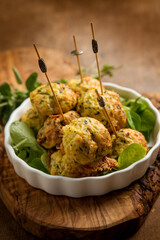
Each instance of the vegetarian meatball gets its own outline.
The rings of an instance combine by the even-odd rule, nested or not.
[[[31,108],[32,109],[27,110],[27,112],[23,114],[20,120],[24,122],[31,128],[36,132],[40,131],[39,130],[43,125],[45,119],[43,117],[39,116],[39,115],[35,109]]]
[[[62,149],[56,152],[51,155],[51,164],[50,162],[51,169],[50,171],[52,175],[61,175],[71,177],[77,177],[97,175],[108,167],[109,171],[109,166],[104,158],[107,154],[111,153],[112,143],[111,137],[107,129],[100,122],[95,119],[91,118],[79,118],[74,120],[70,124],[63,127],[63,132],[62,145]]]
[[[81,95],[82,93],[87,91],[91,89],[100,89],[100,81],[96,79],[94,79],[90,77],[83,77],[83,83],[81,83],[81,79],[72,79],[68,81],[68,86],[73,90],[77,92]]]
[[[103,175],[108,173],[112,171],[114,167],[115,168],[118,168],[118,162],[115,160],[107,157],[103,157],[103,158],[97,161],[95,161],[87,165],[83,165],[76,162],[73,163],[71,159],[67,159],[67,156],[62,153],[61,151],[57,151],[51,155],[50,170],[50,174],[53,175],[57,175],[71,177],[77,178],[78,177],[97,176]]]
[[[84,117],[73,120],[70,124],[63,127],[63,137],[62,142],[65,155],[67,155],[67,158],[71,158],[73,161],[83,165],[88,164],[102,158],[111,152],[112,144],[111,136],[110,135],[108,131],[100,122],[95,119],[91,118],[82,118]]]
[[[66,124],[70,124],[72,120],[73,120],[80,117],[78,113],[75,111],[70,111],[64,114],[64,116],[65,122],[64,120],[64,123],[61,115],[51,115],[48,117],[44,123],[43,127],[39,130],[37,137],[37,142],[41,145],[48,149],[52,148],[61,143],[62,139],[62,129]]]
[[[102,123],[111,131],[111,129],[109,123],[106,118],[104,114],[103,108],[99,106],[99,104],[97,100],[97,96],[95,92],[95,90],[87,90],[89,91],[83,93],[80,97],[78,101],[77,110],[83,117],[90,117],[94,118],[98,120]],[[116,130],[118,130],[124,127],[125,127],[127,119],[126,114],[120,101],[120,95],[112,91],[105,90],[104,94],[103,96],[106,104],[106,108],[112,122],[115,127]]]
[[[113,144],[111,157],[115,159],[119,157],[119,156],[123,151],[128,146],[133,143],[138,143],[142,145],[146,150],[146,154],[148,152],[148,148],[147,143],[143,134],[136,130],[131,129],[129,128],[125,128],[127,129],[122,129],[117,132],[118,138],[117,136],[117,139],[115,135],[112,135],[112,140]]]
[[[32,104],[34,108],[38,113],[40,115],[44,116],[48,116],[52,114],[59,114],[59,110],[49,85],[47,84],[43,85],[42,85],[30,93],[30,99]],[[63,84],[52,83],[52,86],[56,96],[61,106],[63,112],[67,112],[71,110],[72,109],[74,109],[77,103],[77,97],[78,97],[76,93],[70,89],[67,85]]]

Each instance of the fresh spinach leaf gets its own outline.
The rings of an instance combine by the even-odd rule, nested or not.
[[[139,130],[141,126],[141,119],[139,115],[135,112],[130,109],[131,108],[125,107],[124,108],[126,112],[127,117],[127,121],[129,126],[130,127],[135,130]]]
[[[151,110],[150,109],[148,104],[145,100],[140,97],[136,98],[138,99],[129,99],[121,98],[122,103],[125,110],[126,111],[127,119],[128,126],[135,130],[137,130],[141,132],[145,137],[148,142],[153,128],[154,128],[155,122],[155,117]]]
[[[137,143],[133,143],[129,145],[120,155],[118,159],[119,169],[123,169],[129,166],[135,162],[145,157],[146,156],[146,152],[145,148],[141,145]]]
[[[152,130],[155,124],[155,120],[156,120],[154,115],[149,109],[145,109],[141,114],[140,112],[141,122],[141,126],[140,130],[143,131],[145,131]]]
[[[11,124],[10,130],[10,134],[15,148],[22,149],[27,148],[27,150],[29,150],[31,154],[34,154],[34,151],[37,152],[41,155],[46,152],[44,148],[43,148],[37,143],[33,130],[29,128],[29,126],[25,123],[17,120]],[[21,145],[19,144],[22,143]]]
[[[22,159],[24,160],[28,158],[27,153],[27,151],[22,149],[21,151],[17,151],[17,148],[15,151],[17,156]]]
[[[149,142],[150,138],[150,137],[152,130],[148,130],[146,131],[141,131],[141,132],[145,137],[146,141]]]
[[[48,156],[47,151],[46,153],[42,154],[41,159],[42,162],[45,167],[47,168],[47,160]]]
[[[47,169],[45,164],[43,164],[45,160],[46,158],[47,160],[47,151],[38,144],[35,137],[33,130],[31,130],[27,124],[23,122],[19,121],[16,121],[12,123],[10,129],[10,134],[11,136],[13,149],[15,150],[15,153],[29,165],[46,173],[49,173]],[[41,160],[41,156],[43,156],[43,161]]]
[[[27,164],[33,168],[40,170],[48,174],[49,174],[49,172],[44,166],[40,158],[36,158],[32,159],[32,160],[27,162]]]
[[[27,138],[30,142],[27,145],[30,143],[31,145],[35,140],[35,136],[33,131],[29,128],[27,124],[21,121],[17,121],[19,120],[16,121],[11,124],[10,131],[10,133],[12,140],[14,144],[17,144],[23,140]]]

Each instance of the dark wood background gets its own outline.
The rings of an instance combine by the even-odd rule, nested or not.
[[[95,68],[95,64],[94,57],[91,51],[91,33],[89,23],[92,21],[95,27],[96,35],[99,45],[99,55],[100,65],[106,63],[117,66],[124,65],[121,69],[117,71],[112,79],[105,78],[104,81],[110,81],[133,88],[141,92],[160,92],[160,86],[159,82],[160,74],[160,0],[134,0],[130,1],[126,0],[91,0],[83,0],[79,1],[71,0],[64,1],[48,0],[16,0],[12,1],[8,0],[0,0],[0,51],[22,47],[31,46],[33,42],[37,42],[38,46],[54,49],[59,49],[65,53],[66,57],[71,59],[76,63],[75,59],[70,56],[70,52],[73,48],[73,44],[72,35],[75,34],[77,38],[77,45],[85,51],[81,59],[82,66]],[[17,225],[1,201],[0,202],[0,239],[5,240],[19,240],[23,239],[32,240],[36,238],[27,233]],[[153,207],[146,221],[139,231],[133,236],[128,240],[156,240],[160,239],[160,197]],[[23,77],[23,68],[21,73]]]

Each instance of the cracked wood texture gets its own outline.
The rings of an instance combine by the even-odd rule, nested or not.
[[[103,196],[92,197],[88,197],[77,199],[62,196],[53,196],[32,187],[24,180],[17,176],[12,166],[7,157],[4,147],[4,136],[1,132],[0,139],[0,196],[10,212],[18,223],[27,231],[43,239],[91,239],[92,237],[95,239],[124,239],[136,231],[141,226],[158,196],[160,189],[160,154],[158,155],[154,165],[150,167],[143,178],[133,183],[127,188],[113,192]],[[0,76],[1,82],[9,78],[9,83],[15,85],[14,77],[11,71],[12,65],[16,65],[25,79],[32,71],[38,70],[36,56],[34,50],[29,48],[27,49],[23,48],[18,50],[8,51],[0,55]],[[52,80],[66,76],[70,77],[75,75],[76,69],[69,60],[64,60],[63,54],[58,51],[40,49],[41,56],[47,59],[48,72]],[[160,110],[160,94],[143,94],[151,99],[155,106]],[[62,65],[63,71],[55,67],[57,62]],[[41,73],[38,75],[45,81]]]

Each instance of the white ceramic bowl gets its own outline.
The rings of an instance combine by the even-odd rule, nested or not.
[[[149,100],[144,98],[150,107],[152,111],[156,117],[156,122],[149,145],[153,146],[146,156],[142,159],[125,169],[111,173],[107,175],[95,177],[72,178],[60,176],[54,176],[48,175],[27,165],[23,160],[17,157],[11,145],[10,130],[9,132],[11,123],[20,118],[31,106],[30,100],[28,99],[23,102],[12,114],[5,128],[5,146],[8,157],[10,161],[13,165],[16,172],[19,176],[23,178],[31,185],[36,188],[42,189],[48,193],[56,195],[64,195],[72,197],[81,197],[93,195],[102,195],[107,193],[111,191],[123,188],[127,186],[134,181],[142,177],[145,173],[147,169],[156,159],[158,153],[160,142],[160,115],[158,111]],[[137,92],[131,89],[122,87],[115,84],[109,83],[105,83],[104,85],[107,89],[114,90],[119,93],[122,97],[131,98],[136,98],[140,96]]]

